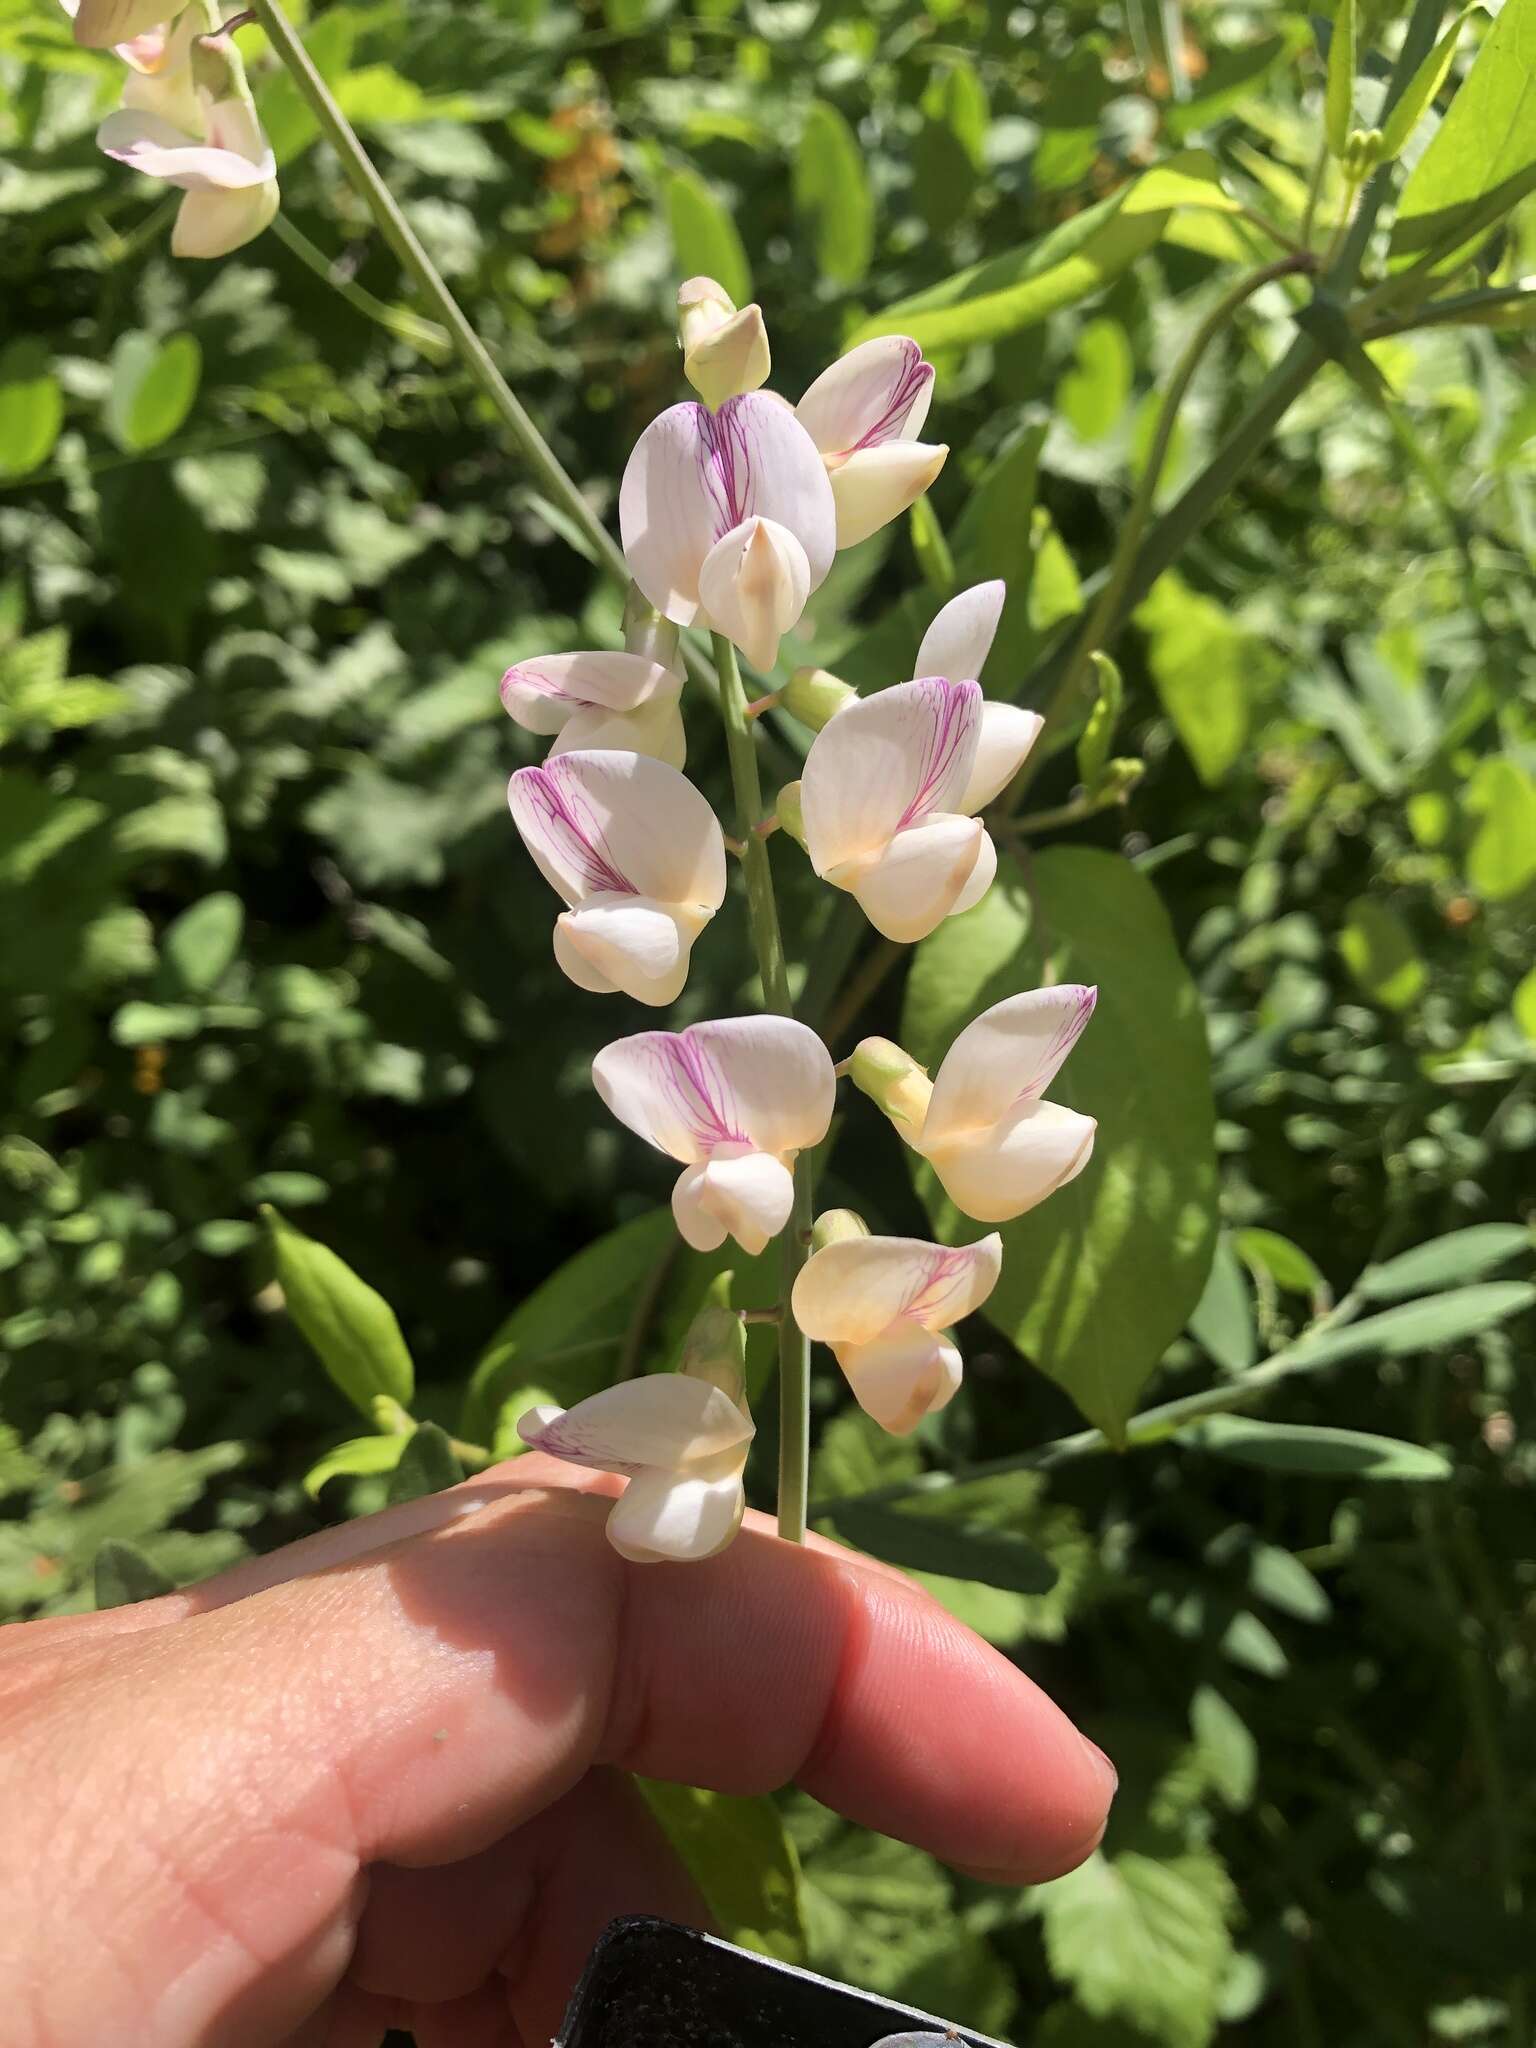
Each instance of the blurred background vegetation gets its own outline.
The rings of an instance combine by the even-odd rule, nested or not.
[[[991,1893],[798,1801],[715,1816],[758,1831],[744,1892],[716,1896],[728,1932],[1040,2048],[1466,2042],[1529,2048],[1536,1992],[1527,1908],[1536,1825],[1536,1402],[1529,1361],[1536,1096],[1536,619],[1533,347],[1519,325],[1433,325],[1372,343],[1379,395],[1324,363],[1117,643],[1126,692],[1116,751],[1146,764],[1128,803],[1019,842],[985,927],[947,926],[906,975],[776,841],[805,1013],[842,1053],[873,1029],[933,1052],[977,1004],[1052,970],[1104,986],[1102,1010],[1058,1093],[1098,1113],[1112,1212],[1024,1219],[996,1325],[971,1328],[966,1392],[909,1445],[879,1438],[819,1371],[816,1493],[823,1502],[1038,1445],[1136,1406],[1242,1375],[1313,1331],[1323,1370],[1290,1376],[1264,1410],[1278,1433],[1213,1423],[1119,1456],[1066,1457],[969,1487],[966,1527],[1017,1536],[1041,1569],[980,1562],[942,1518],[901,1539],[953,1607],[1047,1684],[1118,1760],[1123,1786],[1104,1854],[1073,1878],[1019,1897]],[[626,1369],[665,1366],[716,1261],[672,1249],[666,1166],[610,1125],[587,1082],[591,1053],[640,1018],[564,983],[549,956],[550,900],[505,819],[504,778],[532,749],[496,701],[511,659],[616,640],[619,601],[501,443],[495,421],[406,289],[290,81],[243,35],[284,184],[280,226],[225,263],[173,265],[165,199],[93,150],[118,67],[75,49],[53,0],[0,0],[0,1034],[0,1620],[89,1607],[100,1545],[127,1541],[104,1597],[196,1578],[434,1477],[426,1453],[316,1464],[359,1425],[287,1316],[259,1211],[269,1204],[387,1294],[416,1363],[416,1414],[495,1447],[535,1385],[570,1399]],[[601,515],[645,421],[682,394],[669,308],[678,277],[705,270],[768,313],[778,389],[793,398],[859,327],[985,258],[1048,282],[984,329],[948,329],[930,432],[954,446],[929,508],[840,559],[786,653],[874,686],[906,675],[921,627],[950,588],[1001,573],[1014,593],[987,687],[1003,695],[1081,618],[1145,460],[1169,366],[1234,275],[1277,252],[1246,214],[1180,205],[1065,280],[1027,252],[1170,152],[1199,145],[1227,195],[1296,235],[1318,147],[1327,25],[1286,4],[987,5],[985,0],[360,0],[311,10],[310,47],[501,366]],[[1292,341],[1304,286],[1271,283],[1209,354],[1181,414],[1157,504],[1178,499]],[[863,1108],[848,1118],[822,1189],[888,1229],[928,1230],[900,1143]],[[685,1018],[752,1005],[745,918],[721,917],[697,952]],[[1099,1397],[1032,1312],[1054,1251],[1115,1391]],[[1459,287],[1520,278],[1536,237],[1528,211],[1481,244]],[[703,692],[689,697],[690,775],[729,806],[719,721]],[[1363,11],[1361,107],[1380,92],[1404,15],[1388,1]],[[1506,0],[1507,79],[1536,67],[1536,8]],[[1070,749],[1035,784],[1038,807],[1072,805]],[[1528,108],[1502,144],[1511,178],[1536,165]],[[804,733],[767,737],[769,783],[794,775]],[[893,1540],[869,1508],[828,1524],[877,1550]],[[1374,1450],[1309,1437],[1318,1424],[1394,1440]],[[1343,203],[1331,170],[1315,205],[1325,234]],[[1493,30],[1478,16],[1450,84]]]

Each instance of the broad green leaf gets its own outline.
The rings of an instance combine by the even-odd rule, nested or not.
[[[1100,1850],[1076,1870],[1031,1894],[1031,1903],[1040,1916],[1052,1972],[1095,2019],[1124,2019],[1169,2048],[1207,2048],[1215,2028],[1220,1991],[1233,1953],[1228,1924],[1236,1917],[1237,1897],[1225,1867],[1210,1849],[1197,1848],[1164,1857],[1130,1850],[1111,1856]]]
[[[1466,811],[1478,821],[1468,847],[1466,873],[1472,889],[1489,901],[1501,902],[1521,894],[1536,878],[1536,779],[1522,764],[1507,756],[1495,756],[1479,761],[1463,798]]]
[[[1002,1226],[1005,1249],[1002,1279],[984,1312],[1115,1441],[1163,1352],[1194,1309],[1207,1279],[1216,1229],[1215,1121],[1204,1018],[1165,912],[1150,882],[1119,856],[1092,849],[1052,847],[1034,859],[1029,881],[1006,855],[993,888],[977,908],[944,924],[918,947],[907,989],[901,1041],[932,1070],[962,1026],[994,1002],[1045,981],[1047,953],[1054,979],[1098,984],[1095,1018],[1051,1087],[1051,1098],[1099,1119],[1094,1156],[1078,1178],[1027,1215]],[[950,1206],[925,1167],[917,1168],[919,1189],[941,1238],[970,1241],[979,1231]]]
[[[298,1230],[269,1205],[261,1211],[272,1242],[277,1276],[288,1310],[336,1385],[371,1420],[374,1397],[382,1394],[408,1405],[414,1389],[414,1367],[396,1318],[386,1301],[333,1251]]]
[[[1279,1289],[1304,1295],[1316,1302],[1326,1303],[1332,1296],[1325,1277],[1310,1256],[1288,1238],[1268,1229],[1248,1228],[1234,1233],[1233,1244],[1238,1256],[1253,1270],[1266,1272]]]
[[[107,1539],[97,1552],[94,1567],[94,1604],[97,1611],[104,1611],[162,1596],[175,1590],[175,1582],[133,1544],[121,1539]]]
[[[1536,968],[1532,968],[1524,976],[1514,989],[1511,1005],[1515,1020],[1528,1040],[1536,1044]]]
[[[64,419],[63,392],[52,370],[47,349],[38,339],[24,337],[11,342],[0,354],[0,479],[18,479],[39,467],[53,450]]]
[[[1334,11],[1327,63],[1324,123],[1328,149],[1335,158],[1343,158],[1353,125],[1353,100],[1357,61],[1356,0],[1339,0]]]
[[[564,1407],[609,1385],[637,1297],[657,1264],[676,1244],[676,1227],[669,1209],[657,1209],[643,1215],[598,1239],[565,1263],[507,1317],[476,1364],[466,1394],[460,1433],[469,1441],[486,1443],[494,1434],[502,1401],[523,1385],[547,1387]]]
[[[244,925],[244,908],[239,898],[230,892],[215,892],[188,908],[167,929],[161,938],[161,957],[169,977],[185,993],[206,993],[216,986],[238,953]]]
[[[1223,1694],[1210,1685],[1200,1685],[1190,1700],[1190,1727],[1209,1780],[1226,1806],[1235,1813],[1250,1806],[1258,1780],[1258,1746],[1245,1721]]]
[[[808,1960],[799,1860],[774,1803],[766,1797],[747,1798],[639,1778],[638,1788],[692,1878],[722,1935],[737,1945],[797,1966]]]
[[[1363,1354],[1397,1357],[1440,1351],[1467,1341],[1536,1304],[1536,1286],[1526,1282],[1483,1282],[1396,1307],[1353,1323],[1301,1337],[1292,1353],[1310,1370]]]
[[[752,279],[747,256],[733,216],[711,188],[692,168],[678,168],[667,173],[663,185],[663,199],[679,277],[706,275],[718,281],[738,306],[751,301]]]
[[[304,1475],[303,1486],[310,1498],[318,1498],[321,1489],[332,1478],[346,1476],[374,1476],[394,1471],[410,1438],[404,1433],[387,1435],[379,1434],[347,1440],[323,1455]]]
[[[1324,1475],[1359,1479],[1444,1480],[1451,1476],[1452,1467],[1440,1453],[1418,1445],[1376,1435],[1332,1427],[1274,1422],[1245,1416],[1213,1415],[1179,1429],[1177,1439],[1186,1447],[1224,1457],[1238,1463],[1276,1472]]]
[[[1134,614],[1136,622],[1149,636],[1148,663],[1163,706],[1203,783],[1217,785],[1240,758],[1250,729],[1256,686],[1264,671],[1252,638],[1233,622],[1218,602],[1189,588],[1175,572],[1165,572]]]
[[[421,1423],[411,1434],[403,1438],[401,1451],[390,1479],[387,1498],[392,1505],[441,1491],[460,1483],[466,1475],[445,1430],[431,1421]]]
[[[1056,390],[1056,407],[1082,441],[1095,442],[1108,434],[1120,418],[1133,386],[1133,355],[1123,327],[1117,320],[1102,318],[1088,322],[1079,335],[1073,364],[1061,379]]]
[[[1399,200],[1391,238],[1391,253],[1396,258],[1413,258],[1437,246],[1450,247],[1536,187],[1536,0],[1506,0],[1435,136],[1407,180]]]
[[[1229,1236],[1225,1232],[1217,1240],[1208,1281],[1189,1322],[1189,1330],[1209,1356],[1228,1374],[1245,1372],[1257,1360],[1258,1350],[1251,1294],[1246,1275]]]
[[[180,333],[161,343],[143,331],[124,333],[113,350],[110,385],[104,421],[113,439],[128,453],[138,453],[161,444],[177,431],[189,414],[196,397],[201,373],[201,348],[194,334]]]
[[[857,285],[868,269],[874,242],[874,207],[863,156],[856,137],[841,113],[827,101],[814,101],[808,110],[794,164],[793,188],[796,211],[813,225],[818,266],[823,276],[841,285]]]
[[[1531,1259],[1536,1253],[1536,1238],[1522,1225],[1493,1223],[1460,1229],[1366,1269],[1357,1282],[1355,1291],[1371,1300],[1398,1300],[1473,1282],[1518,1258]]]
[[[1058,1577],[1054,1565],[1029,1542],[1010,1530],[904,1511],[900,1508],[854,1502],[837,1507],[836,1526],[849,1542],[883,1561],[956,1579],[971,1580],[1006,1590],[1033,1595],[1049,1592]]]
[[[1338,950],[1353,979],[1368,996],[1385,1008],[1399,1012],[1413,1005],[1425,988],[1429,972],[1405,921],[1389,905],[1365,896],[1349,903],[1338,940]]]
[[[1031,326],[1101,290],[1157,241],[1173,211],[1185,206],[1234,212],[1237,203],[1223,190],[1215,161],[1207,152],[1190,149],[1150,169],[1120,191],[1080,213],[1028,247],[991,258],[886,309],[849,336],[849,347],[879,334],[905,333],[929,351],[996,341]]]
[[[1035,506],[1031,524],[1033,559],[1027,593],[1027,615],[1031,628],[1040,635],[1080,611],[1082,604],[1081,582],[1075,565],[1046,507]]]
[[[941,86],[943,115],[951,131],[963,149],[973,169],[979,173],[984,169],[989,113],[986,89],[974,64],[962,57],[955,57]]]

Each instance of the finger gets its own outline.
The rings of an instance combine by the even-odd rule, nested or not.
[[[477,1852],[566,1793],[595,1761],[739,1792],[762,1791],[792,1778],[857,1819],[972,1867],[1028,1881],[1072,1866],[1099,1835],[1111,1788],[1075,1729],[1028,1680],[915,1590],[824,1553],[748,1532],[722,1556],[695,1566],[627,1566],[604,1541],[605,1501],[579,1492],[516,1488],[442,1527],[164,1629],[111,1640],[65,1678],[4,1754],[12,1844],[35,1873],[48,1954],[77,1957],[79,1916],[112,1932],[105,1954],[48,1974],[33,1993],[67,2039],[122,2005],[125,1956],[148,1959],[136,1994],[166,2001],[157,2044],[215,2037],[224,2015],[256,2010],[258,1978],[288,1987],[293,2024],[342,1974],[359,1862],[434,1863]],[[96,1776],[93,1799],[72,1762],[83,1756]],[[275,2006],[255,2040],[282,2035]]]

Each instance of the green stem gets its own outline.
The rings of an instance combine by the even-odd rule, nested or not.
[[[1325,140],[1320,140],[1308,187],[1305,207],[1300,230],[1302,245],[1311,246],[1317,211],[1330,154]]]
[[[782,1017],[794,1016],[767,842],[756,829],[765,816],[755,740],[735,647],[725,636],[716,634],[713,647],[734,794],[750,920],[765,1006]],[[796,1323],[790,1304],[793,1287],[806,1255],[812,1217],[811,1159],[801,1152],[794,1165],[794,1201],[791,1219],[782,1237],[782,1318],[779,1331],[780,1405],[779,1534],[787,1540],[801,1542],[805,1537],[809,1483],[809,1343]]]
[[[1069,711],[1076,693],[1089,672],[1091,656],[1111,639],[1127,605],[1127,594],[1137,571],[1138,556],[1184,399],[1210,345],[1227,328],[1246,301],[1270,282],[1313,268],[1314,259],[1303,251],[1284,257],[1242,276],[1226,291],[1199,326],[1179,359],[1162,401],[1151,447],[1098,599],[1074,646],[1065,672],[1045,713],[1045,726],[1019,775],[999,803],[998,816],[1011,817],[1050,748],[1040,742]]]
[[[440,361],[454,349],[446,330],[401,308],[390,306],[339,272],[337,265],[293,225],[286,214],[279,211],[272,224],[274,232],[287,248],[302,263],[365,318],[376,323],[434,361]]]
[[[1459,324],[1489,324],[1483,317],[1506,309],[1522,311],[1529,319],[1536,308],[1536,280],[1526,278],[1504,286],[1475,290],[1422,305],[1402,314],[1371,319],[1359,329],[1361,340],[1372,340],[1430,327]],[[1364,299],[1357,304],[1362,310],[1370,302]]]
[[[433,309],[478,386],[498,416],[546,495],[570,517],[592,548],[596,561],[623,584],[630,576],[622,554],[511,389],[454,298],[322,78],[278,0],[253,0],[251,10],[340,160],[345,175],[366,202],[382,235]]]

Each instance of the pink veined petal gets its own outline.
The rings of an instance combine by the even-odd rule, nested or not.
[[[759,1255],[788,1222],[793,1202],[793,1180],[789,1168],[780,1160],[765,1153],[736,1150],[686,1167],[673,1188],[672,1207],[681,1235],[695,1250],[714,1250],[729,1234],[750,1257]]]
[[[852,893],[876,930],[899,944],[913,944],[926,937],[959,908],[981,868],[979,897],[991,875],[981,856],[990,843],[980,821],[942,812],[898,832],[884,853],[869,862],[834,871],[827,878]]]
[[[699,572],[699,594],[703,609],[698,621],[729,637],[758,671],[770,671],[777,661],[780,637],[798,621],[810,591],[809,567],[805,551],[792,531],[768,519],[754,516],[721,538],[706,558]]]
[[[998,579],[969,587],[943,606],[931,623],[918,649],[914,674],[922,676],[943,676],[952,680],[979,679],[996,633],[1006,595],[1005,581]]]
[[[970,874],[948,913],[949,916],[957,916],[975,907],[986,894],[996,876],[998,859],[995,843],[983,828],[978,841],[975,861]]]
[[[226,255],[248,244],[269,226],[279,207],[279,189],[274,179],[249,189],[232,191],[188,191],[179,208],[170,241],[173,256],[206,259]]]
[[[143,110],[125,109],[108,116],[98,129],[96,139],[102,151],[140,171],[191,192],[231,191],[266,184],[274,177],[275,161],[270,158],[256,163],[230,150],[201,143],[158,115]]]
[[[1092,1017],[1098,990],[1090,986],[1067,984],[1012,996],[984,1011],[959,1034],[939,1066],[921,1136],[923,1148],[996,1125],[1019,1104],[1041,1098]]]
[[[525,711],[545,702],[574,708],[580,704],[627,712],[659,696],[677,697],[682,682],[670,669],[640,656],[620,652],[586,651],[535,657],[509,667],[500,684],[503,705],[513,717],[526,724]],[[528,724],[530,730],[558,730]]]
[[[663,1007],[676,1000],[686,982],[693,941],[704,920],[686,921],[673,906],[657,904],[645,898],[594,898],[557,919],[555,948],[558,964],[581,986],[590,986],[567,962],[570,955],[578,956],[589,974],[595,973],[619,990],[652,1007]]]
[[[656,697],[627,712],[609,712],[596,707],[578,707],[562,727],[550,750],[551,757],[570,751],[630,751],[651,757],[681,771],[686,762],[686,733],[677,697]]]
[[[899,1320],[868,1344],[838,1346],[837,1359],[861,1408],[887,1432],[897,1435],[909,1434],[925,1416],[946,1406],[958,1390],[962,1376],[962,1358],[954,1343],[907,1320]]]
[[[551,1417],[546,1407],[534,1411],[519,1422],[519,1435],[533,1447],[587,1468],[626,1473],[653,1468],[674,1471],[710,1461],[748,1444],[755,1433],[751,1420],[715,1386],[690,1376],[663,1372],[621,1382]]]
[[[691,1471],[683,1474],[648,1472],[634,1477],[610,1513],[606,1527],[607,1539],[620,1554],[635,1564],[699,1562],[724,1550],[737,1534],[744,1514],[745,1502],[741,1463],[730,1471],[713,1477]]]
[[[886,336],[859,345],[827,368],[809,387],[795,411],[819,451],[829,459],[894,440],[916,440],[931,404],[934,370],[923,361],[920,346],[906,337]]]
[[[981,693],[977,684],[929,678],[896,686],[847,706],[822,729],[811,746],[800,787],[808,853],[817,872],[824,876],[843,864],[879,855],[899,830],[939,811],[954,811],[971,774],[980,727]]]
[[[1002,1241],[995,1233],[972,1245],[952,1248],[914,1239],[878,1236],[839,1241],[813,1254],[796,1279],[792,1297],[795,1316],[802,1329],[813,1338],[835,1345],[870,1343],[901,1316],[937,1331],[973,1312],[990,1294],[1001,1271]]]
[[[998,1223],[1026,1213],[1080,1174],[1091,1156],[1097,1126],[1095,1120],[1060,1105],[1030,1099],[1009,1112],[998,1125],[945,1142],[922,1146],[949,1198],[961,1212],[979,1222]]]
[[[839,551],[859,544],[912,505],[932,484],[947,460],[948,445],[896,440],[854,451],[830,470],[837,519],[836,538]]]
[[[509,803],[519,830],[545,877],[573,907],[592,893],[638,894],[662,903],[712,913],[723,902],[726,875],[723,838],[717,818],[694,786],[679,771],[647,755],[614,750],[561,753],[540,767],[517,770],[509,785]]]
[[[819,1143],[829,1125],[836,1092],[831,1059],[818,1036],[798,1021],[760,1015],[697,1025],[678,1033],[660,1031],[637,1034],[604,1047],[593,1060],[593,1082],[610,1111],[645,1140],[684,1164],[703,1160],[724,1146],[778,1154]]]
[[[968,814],[976,814],[1006,788],[1032,749],[1045,722],[1038,713],[1001,702],[985,702],[982,709],[977,751],[971,775],[958,807]]]

